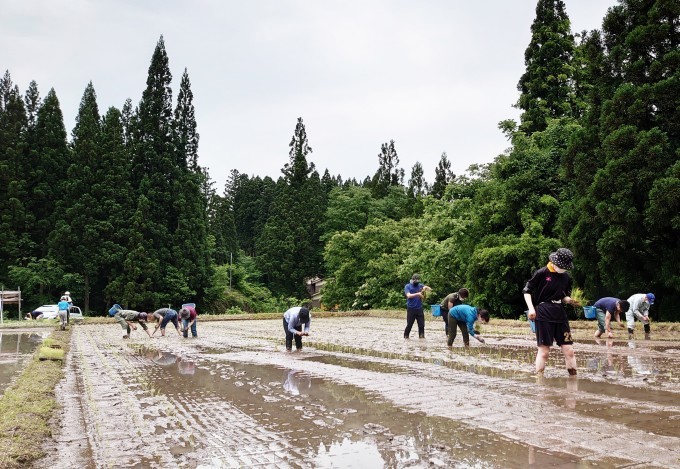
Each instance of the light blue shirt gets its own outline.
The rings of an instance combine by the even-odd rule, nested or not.
[[[475,337],[474,323],[476,322],[478,316],[478,312],[477,308],[470,305],[464,304],[460,304],[462,305],[457,305],[451,308],[449,313],[451,317],[452,317],[458,321],[466,322],[469,335]]]
[[[61,311],[67,311],[69,308],[69,303],[66,301],[60,301],[58,304],[58,309]]]

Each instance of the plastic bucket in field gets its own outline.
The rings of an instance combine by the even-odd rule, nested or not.
[[[108,312],[109,316],[114,316],[116,313],[117,312],[123,308],[120,305],[116,304],[114,304],[109,310]]]
[[[585,306],[583,307],[585,318],[588,319],[596,319],[597,315],[595,306]]]
[[[431,305],[431,309],[432,315],[436,317],[440,317],[441,315],[441,308],[439,304],[434,304],[436,305]]]
[[[182,304],[182,308],[189,307],[191,307],[195,309],[196,308],[196,304],[194,303],[185,303],[187,304]]]
[[[528,319],[528,311],[525,311],[525,314],[527,314],[527,320],[529,323],[532,333],[535,333],[536,331],[535,321],[530,319]]]

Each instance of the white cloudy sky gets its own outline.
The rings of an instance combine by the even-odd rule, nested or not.
[[[524,70],[524,51],[528,43],[537,0],[253,0],[249,1],[217,0],[23,0],[0,0],[3,21],[0,30],[0,70],[8,69],[23,92],[31,80],[37,80],[42,97],[54,86],[59,97],[69,135],[74,123],[79,103],[88,81],[93,81],[102,115],[109,106],[121,107],[128,96],[136,105],[144,89],[149,63],[158,38],[164,36],[176,95],[181,75],[186,66],[191,80],[200,138],[200,163],[208,168],[220,191],[230,170],[277,178],[288,159],[288,145],[298,117],[303,117],[313,152],[309,158],[321,173],[327,168],[332,174],[361,179],[376,172],[381,144],[394,138],[401,165],[408,176],[415,162],[422,162],[427,180],[432,181],[441,153],[446,151],[455,173],[460,174],[472,163],[488,163],[508,146],[496,123],[519,115],[512,105],[518,99],[516,84]],[[565,0],[573,32],[598,28],[607,10],[617,0]]]

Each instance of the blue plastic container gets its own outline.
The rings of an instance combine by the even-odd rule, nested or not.
[[[596,319],[597,315],[595,306],[585,306],[583,307],[585,318],[588,319]]]
[[[440,317],[441,315],[441,308],[439,304],[433,304],[435,305],[431,305],[431,311],[433,316],[436,317]]]
[[[109,310],[108,312],[109,316],[114,316],[118,311],[122,309],[122,308],[120,305],[116,304],[114,304]]]
[[[529,323],[532,333],[535,333],[536,331],[535,321],[530,319],[528,319],[528,311],[525,311],[525,314],[527,314],[527,320]]]

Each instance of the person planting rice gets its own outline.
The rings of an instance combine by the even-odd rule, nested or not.
[[[193,339],[197,337],[197,327],[196,329],[197,314],[196,310],[193,306],[189,305],[184,305],[179,313],[182,323],[181,331],[184,338],[188,338],[188,331],[191,330],[192,335]]]
[[[593,306],[596,308],[596,312],[598,324],[598,329],[595,333],[594,337],[599,338],[603,333],[607,332],[607,338],[613,338],[614,336],[611,327],[611,322],[612,318],[622,326],[623,328],[624,326],[620,318],[620,313],[628,310],[630,302],[611,297],[605,297],[596,301]]]
[[[461,288],[456,292],[450,294],[445,297],[441,302],[440,306],[442,313],[442,317],[445,324],[444,329],[448,336],[448,330],[449,314],[447,314],[452,307],[462,304],[467,299],[469,295],[469,291],[465,288]]]
[[[285,312],[283,318],[283,325],[285,336],[286,350],[291,353],[292,349],[292,343],[294,338],[297,351],[302,350],[302,336],[308,336],[309,334],[311,323],[311,314],[308,307],[292,307]],[[304,332],[303,329],[303,323],[304,325]]]
[[[131,330],[137,330],[137,327],[135,323],[138,323],[144,330],[151,339],[152,334],[150,333],[146,324],[147,317],[147,313],[143,312],[139,312],[132,310],[118,310],[114,316],[114,318],[121,326],[126,331],[126,335],[123,336],[123,339],[129,339]]]
[[[425,329],[423,307],[422,303],[426,293],[431,289],[427,286],[420,283],[420,274],[413,274],[410,282],[405,285],[404,289],[404,293],[406,297],[407,315],[407,324],[404,333],[404,338],[408,340],[414,322],[417,322],[419,338],[425,338]]]
[[[576,304],[571,298],[572,281],[567,271],[573,267],[573,254],[569,249],[559,248],[556,252],[550,253],[548,265],[537,270],[527,282],[523,290],[524,296],[528,309],[528,320],[535,320],[537,345],[537,353],[535,363],[535,369],[538,374],[543,374],[548,357],[550,348],[555,341],[561,348],[569,375],[577,375],[576,360],[573,348],[573,342],[564,304]]]
[[[176,311],[172,309],[168,308],[162,308],[157,310],[153,313],[152,318],[157,323],[154,330],[153,336],[160,328],[161,336],[165,337],[165,330],[168,323],[172,322],[176,329],[177,333],[181,336],[182,334],[180,330],[178,319],[178,315]]]
[[[630,341],[634,338],[634,322],[636,318],[643,323],[645,335],[645,339],[650,339],[650,325],[649,312],[651,305],[653,305],[655,301],[655,295],[652,293],[642,294],[635,294],[628,298],[629,306],[626,312],[627,327]]]
[[[480,335],[475,333],[474,324],[478,319],[485,323],[489,323],[489,315],[488,311],[484,309],[480,310],[476,307],[464,304],[460,304],[450,308],[448,315],[450,316],[447,323],[448,331],[447,345],[451,347],[456,336],[456,327],[460,328],[461,333],[463,338],[464,346],[469,348],[469,336],[473,337],[483,344],[485,341]]]

